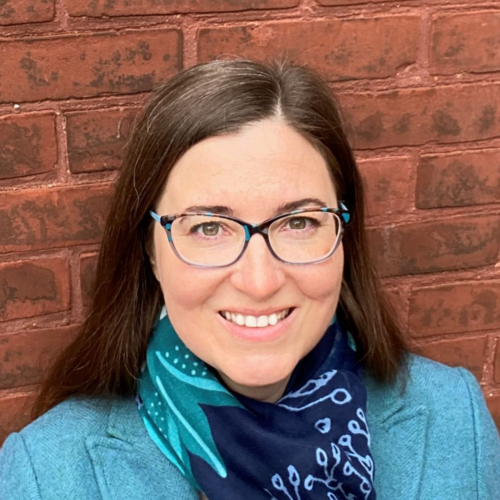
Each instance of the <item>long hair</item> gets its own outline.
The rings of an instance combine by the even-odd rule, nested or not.
[[[153,222],[147,213],[159,197],[171,170],[179,159],[190,147],[206,138],[236,133],[246,125],[277,116],[307,139],[323,156],[329,168],[339,199],[344,200],[352,213],[352,223],[345,232],[343,241],[345,260],[339,306],[348,327],[357,340],[365,368],[374,377],[383,382],[393,381],[403,366],[408,348],[385,298],[370,259],[364,227],[364,199],[361,179],[343,127],[340,112],[328,86],[316,73],[305,67],[281,60],[265,63],[240,59],[228,61],[221,60],[197,65],[182,71],[153,93],[137,120],[129,142],[105,227],[89,311],[77,337],[55,362],[43,384],[33,410],[34,418],[74,394],[133,396],[141,365],[144,361],[149,337],[162,304],[162,295],[147,254]]]

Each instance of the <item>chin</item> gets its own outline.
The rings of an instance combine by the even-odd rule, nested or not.
[[[274,363],[262,363],[258,364],[252,363],[247,370],[241,366],[234,369],[229,368],[221,371],[224,373],[224,379],[240,386],[253,387],[253,388],[274,385],[288,378],[293,370],[293,367],[288,368],[278,366]]]

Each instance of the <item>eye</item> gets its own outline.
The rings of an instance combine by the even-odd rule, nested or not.
[[[306,225],[306,221],[305,218],[294,218],[296,219],[291,219],[289,222],[289,227],[292,229],[296,230],[305,229]]]
[[[309,217],[295,217],[287,220],[287,224],[289,229],[296,230],[303,230],[309,227],[317,227],[319,224],[317,220]]]
[[[221,228],[219,223],[212,222],[208,222],[204,223],[198,224],[191,228],[191,233],[200,233],[200,229],[203,235],[210,237],[217,236]]]

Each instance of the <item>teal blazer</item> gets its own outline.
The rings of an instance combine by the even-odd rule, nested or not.
[[[367,418],[372,438],[372,451],[375,463],[375,483],[378,500],[500,500],[500,440],[478,384],[473,375],[461,368],[450,368],[417,356],[411,356],[409,382],[403,395],[399,385],[381,385],[366,376],[368,395]],[[197,493],[149,438],[133,400],[116,398],[96,399],[77,397],[60,404],[20,432],[9,436],[0,452],[0,499],[7,500],[198,500]]]

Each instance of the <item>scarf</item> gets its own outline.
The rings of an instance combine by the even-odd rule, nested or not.
[[[162,452],[197,490],[201,490],[209,499],[224,500],[375,500],[374,465],[370,450],[370,436],[366,420],[366,390],[361,378],[361,367],[357,360],[353,338],[335,319],[314,349],[299,362],[292,374],[282,398],[275,403],[260,402],[234,392],[225,387],[215,370],[194,355],[180,340],[163,308],[148,345],[146,361],[141,371],[136,399],[141,417],[150,437]]]

